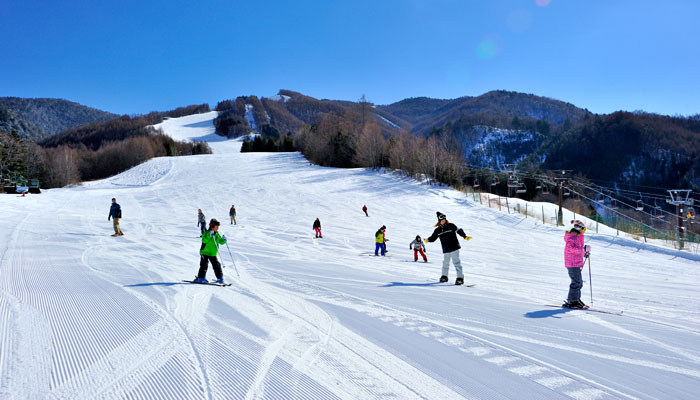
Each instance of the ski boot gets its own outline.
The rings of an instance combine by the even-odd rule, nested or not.
[[[458,277],[457,279],[456,277],[455,285],[463,285],[464,283],[464,278],[462,277],[463,278]]]
[[[443,276],[440,277],[440,283],[443,283],[448,282],[448,277],[443,275]]]
[[[213,283],[220,284],[224,284],[225,282],[224,283],[224,278],[222,277],[218,279],[213,282]]]
[[[194,281],[194,283],[208,283],[208,280],[205,278],[198,278],[196,277]]]
[[[578,300],[572,304],[572,308],[581,309],[588,309],[589,307],[582,302],[583,301]]]

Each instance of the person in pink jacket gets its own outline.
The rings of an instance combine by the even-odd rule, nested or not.
[[[584,244],[584,233],[586,229],[584,223],[578,220],[571,221],[573,227],[565,233],[564,239],[566,244],[564,252],[565,266],[568,272],[571,282],[567,300],[562,306],[568,308],[573,308],[584,309],[588,307],[581,300],[581,289],[583,285],[582,274],[585,258],[587,258],[590,250],[590,246]]]

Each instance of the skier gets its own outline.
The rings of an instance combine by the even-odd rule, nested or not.
[[[420,236],[418,235],[409,245],[409,249],[413,249],[414,251],[414,261],[415,263],[418,259],[418,253],[420,253],[424,261],[424,262],[428,262],[427,257],[424,252],[425,248],[425,246],[422,241]]]
[[[206,219],[201,209],[198,209],[198,226],[200,227],[201,231],[200,238],[203,235],[206,229]]]
[[[457,234],[467,240],[472,238],[466,235],[463,230],[447,220],[446,216],[438,211],[437,213],[438,222],[435,226],[436,228],[431,236],[424,240],[426,243],[433,242],[439,238],[441,243],[443,254],[442,276],[440,278],[440,282],[447,282],[448,278],[449,264],[451,259],[455,267],[457,275],[455,285],[462,285],[464,282],[464,278],[459,253],[460,245],[457,238]]]
[[[229,212],[231,223],[232,224],[237,225],[235,217],[236,215],[236,210],[234,205],[232,205]]]
[[[589,307],[581,301],[581,289],[583,285],[582,272],[585,260],[590,255],[590,245],[584,245],[584,233],[586,230],[585,224],[579,220],[571,220],[573,227],[565,233],[564,239],[566,243],[564,253],[566,269],[571,280],[567,300],[562,306],[566,308],[584,309]]]
[[[385,237],[386,228],[384,225],[378,229],[378,230],[375,234],[375,256],[378,256],[379,251],[381,250],[381,255],[385,257],[386,249],[386,241],[389,241]]]
[[[362,210],[366,215],[368,218],[367,206],[365,205],[364,204]]]
[[[313,228],[315,232],[316,238],[321,238],[323,237],[321,231],[321,224],[319,218],[316,218],[316,219],[313,224]]]
[[[196,283],[208,283],[206,276],[209,261],[211,263],[217,278],[216,283],[224,283],[222,268],[220,263],[217,258],[218,250],[219,245],[224,244],[227,242],[225,235],[221,236],[218,231],[220,225],[219,221],[215,219],[211,219],[209,223],[209,229],[202,235],[200,251],[200,267],[197,275],[194,281]]]
[[[110,236],[114,236],[112,237],[119,236],[123,236],[124,234],[120,228],[119,222],[122,217],[121,208],[119,204],[117,203],[115,198],[112,198],[112,202],[108,216],[108,222],[111,218],[113,221],[113,226],[115,233]]]

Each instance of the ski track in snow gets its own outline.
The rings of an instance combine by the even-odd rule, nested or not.
[[[586,238],[593,247],[594,308],[625,311],[619,316],[543,307],[565,296],[569,281],[563,268],[563,231],[535,219],[499,211],[451,189],[426,185],[387,171],[341,170],[312,166],[297,153],[239,153],[240,141],[217,138],[213,131],[214,112],[166,120],[157,127],[179,140],[208,140],[215,154],[190,157],[157,158],[108,179],[21,198],[0,195],[0,399],[261,399],[265,398],[344,399],[613,399],[694,399],[700,390],[700,312],[696,311],[700,265],[695,257],[617,237],[607,227]],[[439,244],[428,244],[429,264],[413,263],[408,244],[416,234],[428,237],[438,209],[474,238],[461,251],[467,286],[435,285],[442,259]],[[229,288],[181,283],[197,273],[199,242],[195,211],[200,207],[208,218],[217,217],[230,243],[219,250]],[[124,237],[110,238],[111,224],[105,219],[112,196],[122,205]],[[387,225],[389,257],[373,257],[373,234],[380,225]],[[320,217],[325,238],[314,239],[311,222]],[[238,225],[228,224],[229,205],[236,204]],[[588,273],[584,270],[583,300],[588,300]],[[362,203],[369,205],[369,219],[361,212]],[[533,205],[547,214],[552,205]]]

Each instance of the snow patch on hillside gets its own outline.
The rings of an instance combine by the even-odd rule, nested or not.
[[[258,132],[258,130],[255,119],[253,111],[253,105],[251,104],[245,104],[245,118],[251,128],[254,132]]]

